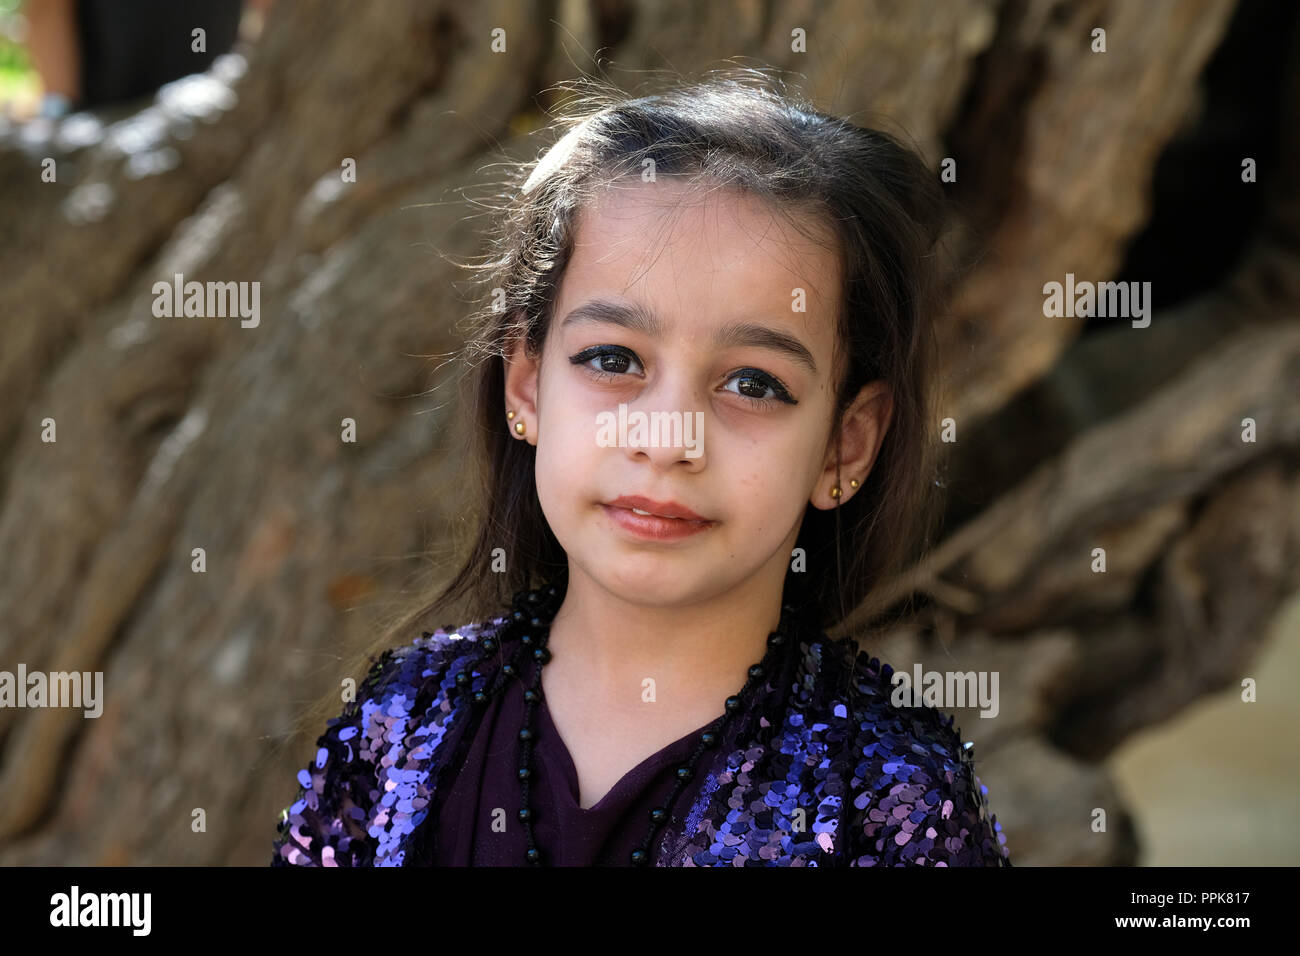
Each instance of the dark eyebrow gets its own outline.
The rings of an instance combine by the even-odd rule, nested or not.
[[[718,349],[747,346],[762,348],[780,353],[817,375],[818,370],[811,352],[795,337],[783,331],[757,323],[740,321],[726,324],[715,330],[711,344]],[[580,305],[570,311],[560,323],[561,328],[580,322],[601,322],[617,325],[652,338],[660,337],[661,324],[658,317],[649,309],[638,303],[627,304],[605,299],[595,299]]]

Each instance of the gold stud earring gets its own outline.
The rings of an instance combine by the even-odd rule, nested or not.
[[[832,487],[830,491],[830,496],[834,499],[838,499],[841,495],[841,488],[837,485]]]
[[[508,410],[506,416],[508,420],[512,420],[515,416],[515,412],[512,410]]]
[[[522,421],[515,423],[514,428],[517,434],[521,436],[525,435],[526,427]]]
[[[852,488],[857,488],[859,485],[859,481],[856,479],[851,479],[850,484]]]

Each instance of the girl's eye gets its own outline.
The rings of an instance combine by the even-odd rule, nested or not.
[[[757,369],[745,368],[734,373],[728,381],[737,383],[736,393],[763,407],[769,407],[779,402],[791,405],[798,404],[785,387],[774,377]],[[764,397],[763,393],[770,390],[774,393],[774,397]]]
[[[769,407],[778,403],[793,405],[798,404],[781,382],[769,374],[755,368],[742,368],[732,373],[727,384],[734,382],[738,385],[734,392],[759,407]],[[619,376],[629,373],[629,366],[641,367],[638,359],[629,350],[614,346],[597,346],[583,350],[569,359],[572,364],[586,368],[589,373],[601,381],[609,381]],[[776,397],[767,397],[763,394],[770,390]]]
[[[596,378],[606,381],[627,372],[629,363],[639,367],[639,363],[632,352],[625,349],[609,346],[599,346],[587,349],[570,358],[572,364],[586,367]],[[592,367],[593,362],[597,363],[598,367]]]

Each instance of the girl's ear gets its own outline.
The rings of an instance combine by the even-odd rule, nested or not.
[[[862,489],[873,466],[878,452],[892,421],[893,403],[892,391],[886,383],[877,380],[864,386],[845,413],[839,433],[832,436],[823,470],[809,500],[818,509],[828,510],[843,504]],[[838,499],[831,491],[837,486],[839,490]]]
[[[538,430],[537,391],[540,357],[529,355],[522,335],[517,335],[511,339],[505,350],[505,403],[508,419],[506,426],[515,437],[536,445],[536,435]],[[523,424],[522,435],[516,425]]]

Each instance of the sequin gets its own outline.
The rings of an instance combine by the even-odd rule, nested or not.
[[[661,830],[653,861],[660,866],[1011,866],[1004,832],[988,808],[987,788],[974,772],[972,748],[963,745],[950,717],[931,707],[895,707],[891,701],[893,667],[861,653],[850,639],[831,641],[822,634],[797,633],[784,664],[749,701],[719,746],[699,767],[704,779],[692,805]],[[496,657],[476,665],[476,641],[503,628],[507,619],[498,616],[484,623],[431,632],[382,654],[363,683],[357,700],[327,724],[310,766],[298,772],[299,794],[281,813],[271,861],[272,866],[410,866],[412,837],[435,803],[440,762],[475,713],[469,698],[496,678]],[[465,670],[471,679],[459,688],[454,677]]]

